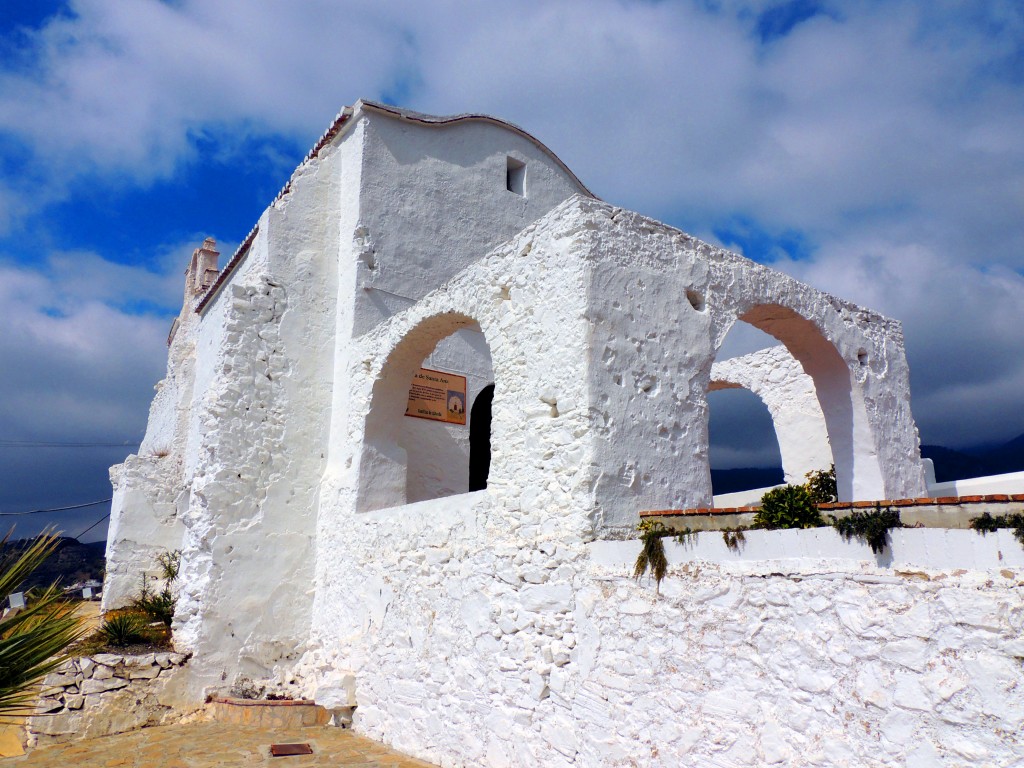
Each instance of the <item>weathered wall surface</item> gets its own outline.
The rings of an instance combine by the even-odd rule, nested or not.
[[[356,263],[359,291],[346,299],[354,303],[354,335],[360,335],[437,287],[583,188],[558,167],[552,157],[526,138],[494,124],[474,121],[432,126],[408,123],[371,112],[366,120],[360,194],[360,224],[369,248]],[[506,190],[507,159],[511,157],[526,164],[525,195]]]
[[[637,542],[601,542],[584,547],[565,522],[572,510],[527,506],[483,492],[360,515],[346,531],[348,558],[336,560],[335,641],[308,654],[297,674],[322,681],[316,700],[330,708],[337,670],[354,670],[358,687],[355,729],[441,765],[533,766],[796,765],[847,766],[923,766],[1012,765],[1024,746],[1019,735],[1024,724],[1024,643],[1024,551],[1008,532],[984,538],[972,531],[909,530],[893,532],[894,561],[882,567],[864,544],[843,542],[834,531],[750,532],[744,553],[729,552],[717,533],[702,534],[696,550],[668,544],[672,568],[658,595],[652,582],[630,578]]]
[[[999,567],[998,552],[989,552],[986,570],[925,569],[914,565],[916,541],[941,532],[910,530],[894,534],[893,551],[905,561],[890,568],[878,567],[864,544],[859,559],[766,559],[716,563],[713,550],[700,556],[681,547],[669,553],[678,564],[656,597],[651,584],[638,584],[627,577],[631,556],[590,566],[591,583],[576,594],[578,677],[567,676],[560,695],[573,710],[581,734],[580,764],[614,764],[632,759],[639,765],[770,765],[877,766],[1012,765],[1021,755],[1024,718],[1024,671],[1021,666],[1024,603],[1021,547],[1009,535],[982,545],[1008,553],[1016,567]],[[952,560],[982,537],[959,530],[945,552]],[[812,538],[811,532],[759,532],[754,539],[804,539]],[[932,559],[941,559],[942,548],[931,541]],[[838,540],[833,531],[824,531],[830,545]],[[616,737],[600,737],[609,728]]]
[[[321,480],[327,470],[331,424],[348,412],[349,404],[333,383],[339,375],[344,392],[351,364],[364,364],[349,342],[361,316],[385,317],[440,283],[449,271],[476,260],[490,245],[512,234],[579,187],[532,143],[486,123],[437,127],[405,124],[389,116],[359,110],[344,134],[305,162],[293,176],[288,189],[261,217],[257,234],[245,258],[203,314],[194,340],[195,362],[182,483],[189,490],[179,517],[185,528],[181,594],[175,625],[175,643],[196,654],[190,669],[195,694],[242,676],[263,677],[288,668],[301,651],[311,621],[315,530]],[[405,497],[416,499],[467,490],[468,427],[445,428],[437,441],[436,423],[407,429],[415,472],[406,477]],[[490,356],[479,331],[468,328],[434,348],[425,348],[417,362],[468,376],[470,401],[492,380]],[[504,189],[508,140],[534,173],[525,197]]]
[[[191,268],[186,273],[185,299],[170,339],[166,376],[155,387],[156,393],[150,408],[146,432],[138,453],[110,470],[113,494],[106,552],[106,571],[102,606],[104,611],[122,606],[138,593],[142,575],[155,569],[157,555],[181,548],[184,527],[178,515],[178,507],[188,504],[184,474],[185,458],[192,407],[195,360],[195,342],[200,320],[193,310],[199,297]]]
[[[104,611],[123,606],[140,593],[143,575],[159,575],[157,556],[180,549],[185,530],[178,513],[178,507],[187,497],[182,488],[180,456],[160,456],[129,456],[122,464],[111,467],[110,474],[113,490],[112,515],[107,534],[107,548],[102,607]]]

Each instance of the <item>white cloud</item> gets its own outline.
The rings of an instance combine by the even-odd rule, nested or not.
[[[167,267],[161,274],[139,267],[114,264],[90,253],[54,253],[42,268],[21,266],[0,259],[0,357],[4,362],[0,378],[0,422],[8,439],[79,441],[141,439],[153,385],[162,377],[166,362],[165,340],[183,287],[181,272],[190,251],[184,246],[168,249],[159,261]],[[149,311],[141,313],[133,307],[143,302]]]
[[[798,230],[818,249],[810,260],[777,265],[845,297],[867,304],[904,321],[915,389],[914,404],[928,439],[969,443],[973,431],[1019,431],[1020,338],[1024,249],[1024,87],[1019,66],[1024,50],[1024,12],[1018,2],[837,1],[781,38],[762,45],[755,32],[757,14],[780,2],[654,3],[613,0],[537,0],[515,4],[320,2],[288,4],[231,0],[74,0],[70,14],[31,34],[30,65],[0,71],[0,128],[28,146],[35,161],[31,180],[6,180],[25,205],[69,193],[93,178],[145,185],[196,159],[195,137],[204,135],[225,153],[265,136],[310,143],[343,103],[394,92],[410,107],[438,113],[484,110],[516,122],[547,142],[598,195],[642,212],[694,226],[699,237],[738,214],[772,231]],[[73,302],[76,281],[107,303],[124,269],[94,260],[54,258],[47,269]],[[78,310],[83,319],[111,333],[119,318],[109,303]],[[60,350],[62,320],[41,315],[35,328]]]

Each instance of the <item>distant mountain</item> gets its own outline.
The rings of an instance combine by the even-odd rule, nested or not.
[[[932,459],[935,466],[936,480],[940,482],[1007,473],[1011,472],[1024,471],[1024,433],[1003,444],[994,447],[966,448],[955,450],[940,446],[922,445],[921,452],[923,457]]]
[[[937,483],[1013,472],[1024,471],[1024,433],[1001,445],[959,449],[953,449],[935,445],[921,445],[921,456],[934,462]],[[719,470],[711,469],[713,491],[715,495],[781,484],[785,481],[781,467],[761,467]]]
[[[711,474],[713,493],[716,495],[751,489],[777,485],[784,482],[784,475],[781,467],[756,468],[712,469]]]
[[[55,582],[64,587],[89,579],[102,580],[105,566],[105,542],[81,543],[71,537],[62,537],[55,552],[37,569],[20,589],[24,591],[34,586],[47,586]],[[3,556],[14,549],[24,547],[30,540],[17,540],[8,543],[3,550]],[[6,595],[0,595],[0,600],[4,599]]]

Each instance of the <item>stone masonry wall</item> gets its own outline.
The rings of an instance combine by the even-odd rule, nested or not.
[[[554,530],[539,538],[500,533],[502,520],[513,526],[554,511],[524,510],[520,521],[479,493],[365,514],[347,530],[349,555],[336,608],[350,619],[336,627],[338,641],[312,649],[295,675],[324,685],[309,691],[321,705],[332,707],[332,674],[351,669],[356,680],[355,730],[443,766],[714,766],[1011,766],[1021,753],[1024,722],[1024,570],[1019,545],[1010,534],[984,537],[968,530],[943,535],[950,567],[930,568],[913,565],[922,551],[941,562],[938,530],[910,529],[897,534],[898,563],[882,567],[865,544],[843,542],[832,530],[748,532],[747,557],[727,550],[717,534],[701,534],[722,553],[669,544],[671,571],[661,586],[631,578],[638,541],[583,544]],[[954,565],[975,543],[978,547],[971,570]],[[813,552],[826,546],[846,556],[814,557]]]
[[[152,653],[138,656],[99,654],[70,660],[44,679],[37,714],[28,721],[29,742],[31,746],[44,746],[73,739],[92,738],[133,730],[141,727],[168,724],[184,715],[164,698],[173,674],[186,663],[188,656],[177,653]]]

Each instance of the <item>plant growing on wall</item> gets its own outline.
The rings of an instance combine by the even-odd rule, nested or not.
[[[768,529],[766,530],[819,527],[825,524],[806,486],[787,485],[770,490],[762,496],[760,509],[755,516],[753,528]]]
[[[832,525],[848,542],[852,537],[867,542],[874,554],[879,554],[884,550],[889,537],[889,533],[892,529],[904,527],[898,512],[891,508],[882,509],[880,505],[876,505],[875,509],[867,512],[853,511],[848,517],[839,518],[831,515]]]
[[[634,565],[634,578],[638,580],[650,569],[658,587],[667,573],[668,564],[662,539],[670,533],[661,522],[643,520],[638,524],[637,529],[641,534],[641,540],[642,546]]]
[[[990,532],[994,532],[1001,528],[1012,529],[1015,537],[1024,546],[1024,513],[1011,513],[1004,515],[993,516],[986,511],[980,517],[972,519],[970,523],[971,528],[984,535]]]
[[[679,544],[684,544],[697,533],[688,528],[678,531],[667,529],[661,522],[644,520],[638,524],[637,529],[641,534],[642,547],[634,565],[634,578],[638,580],[649,570],[656,581],[656,589],[660,590],[660,583],[667,573],[668,563],[662,539],[672,536]]]
[[[838,502],[838,495],[835,466],[833,463],[829,470],[817,470],[806,473],[806,481],[804,485],[808,491],[812,500],[816,504]]]

